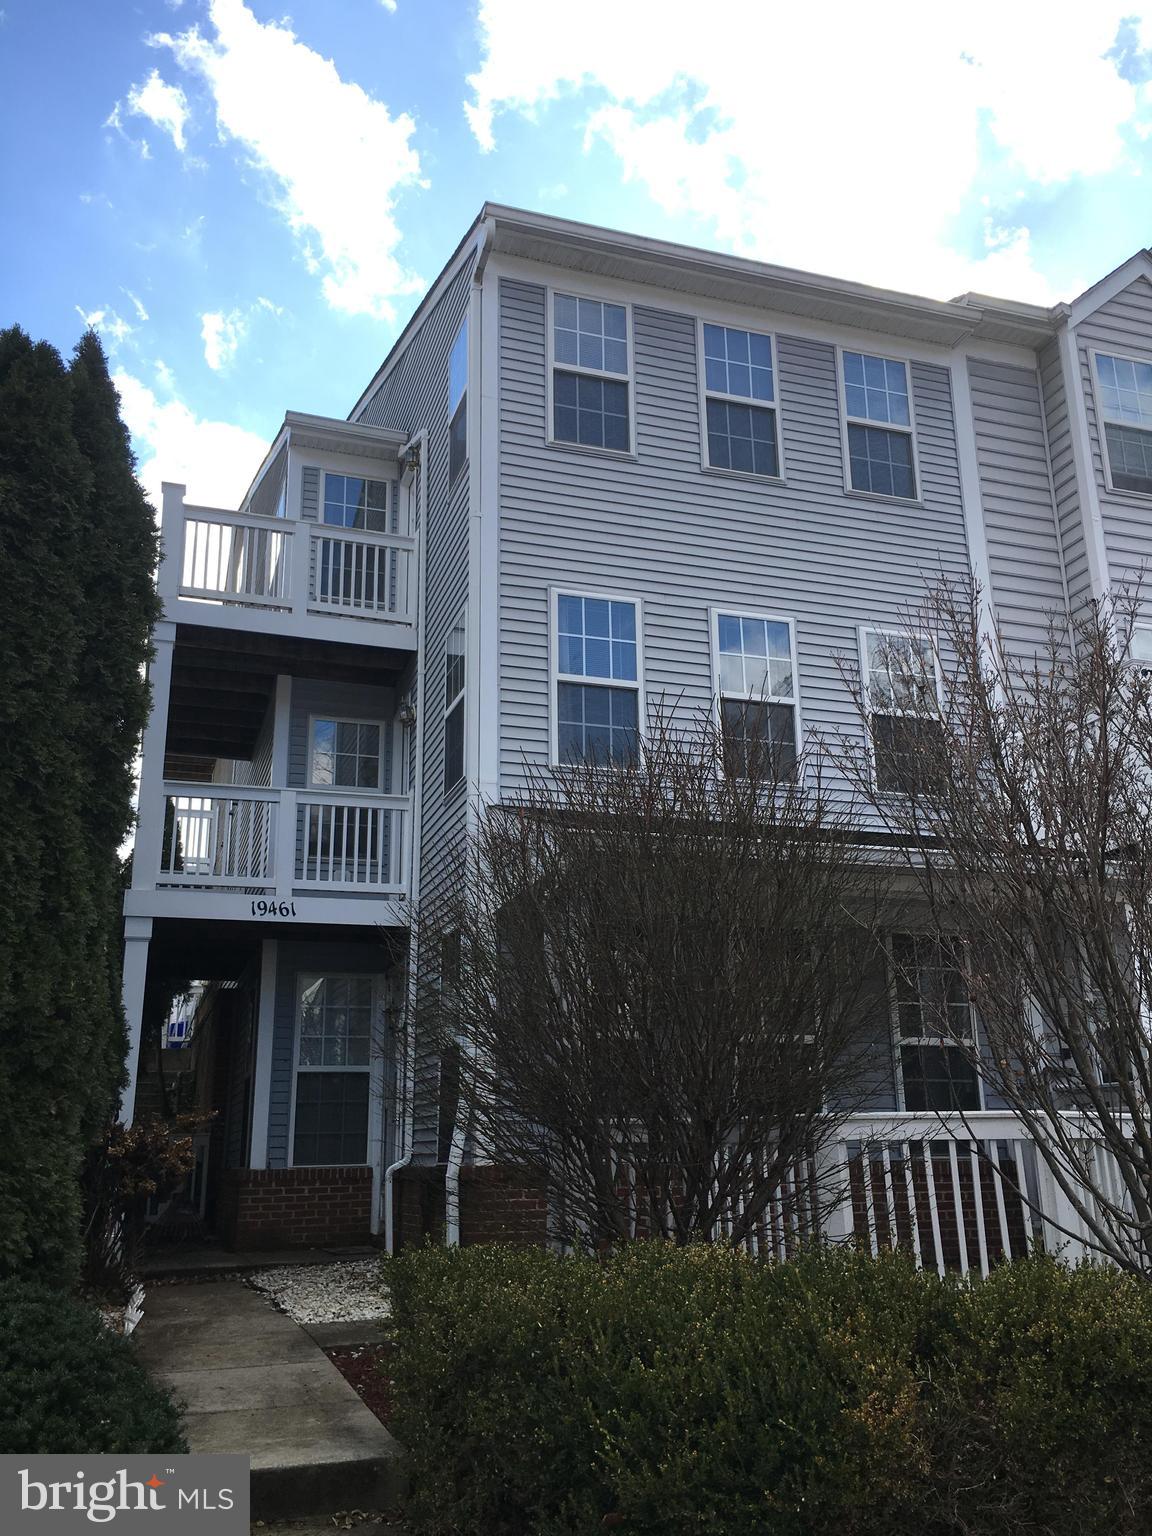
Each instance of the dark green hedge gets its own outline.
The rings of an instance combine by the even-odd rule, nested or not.
[[[108,1331],[94,1308],[37,1283],[0,1282],[0,1454],[186,1452],[179,1411],[169,1394],[150,1378],[136,1357],[132,1343]]]
[[[638,1244],[611,1260],[559,1259],[536,1249],[419,1250],[390,1263],[399,1346],[395,1364],[396,1430],[411,1456],[412,1520],[425,1532],[526,1533],[621,1531],[789,1536],[1042,1536],[1135,1536],[1152,1531],[1152,1289],[1133,1279],[1090,1267],[1073,1271],[1043,1259],[1001,1268],[987,1281],[967,1284],[918,1273],[899,1256],[876,1260],[851,1252],[813,1254],[788,1265],[763,1265],[721,1250]]]

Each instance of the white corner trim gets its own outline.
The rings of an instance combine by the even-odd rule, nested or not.
[[[987,644],[995,644],[994,598],[981,485],[967,356],[954,356],[950,364],[961,498],[970,568],[981,592],[978,620],[980,635]]]
[[[1078,340],[1072,325],[1064,325],[1057,335],[1068,410],[1072,454],[1092,597],[1100,601],[1107,597],[1109,589],[1108,561],[1098,488],[1094,472],[1091,443],[1079,356]]]

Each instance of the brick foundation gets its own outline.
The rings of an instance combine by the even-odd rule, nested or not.
[[[233,1169],[224,1173],[216,1216],[220,1235],[228,1247],[235,1249],[260,1249],[363,1244],[370,1241],[372,1173],[368,1166],[276,1169]]]
[[[460,1245],[494,1242],[526,1246],[544,1244],[547,1239],[547,1200],[543,1191],[528,1186],[503,1167],[492,1166],[464,1167],[460,1175]],[[444,1181],[446,1168],[442,1167],[411,1167],[396,1177],[393,1188],[394,1238],[397,1249],[423,1241],[427,1236],[439,1241],[443,1239],[445,1216]]]

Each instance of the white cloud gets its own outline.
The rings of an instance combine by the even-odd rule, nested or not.
[[[239,346],[247,331],[247,320],[243,310],[235,309],[228,313],[208,312],[201,315],[201,334],[204,346],[205,361],[212,370],[219,371],[231,363]]]
[[[190,503],[228,508],[236,507],[267,451],[268,442],[258,435],[227,423],[200,418],[178,397],[162,402],[151,387],[140,379],[122,370],[115,373],[112,380],[120,394],[122,416],[128,426],[139,461],[138,476],[159,511],[161,481],[167,480],[186,484]],[[166,390],[171,388],[171,374],[166,368],[160,382]]]
[[[391,298],[423,290],[421,281],[406,270],[396,254],[402,238],[395,217],[395,199],[405,188],[418,184],[421,163],[411,141],[416,125],[406,113],[393,117],[387,106],[339,75],[333,63],[297,40],[287,23],[260,23],[241,0],[209,0],[208,13],[215,35],[209,38],[197,26],[176,36],[161,34],[150,41],[170,49],[181,67],[204,80],[213,98],[220,137],[234,139],[274,183],[278,208],[299,241],[309,270],[322,274],[322,291],[333,309],[387,319],[392,317]]]
[[[149,315],[143,303],[136,294],[130,290],[122,289],[121,291],[128,297],[135,309],[138,321],[142,323],[148,321]]]
[[[183,90],[164,81],[155,68],[146,81],[130,88],[126,100],[128,109],[131,113],[145,117],[170,135],[177,150],[183,152],[186,147],[185,129],[190,114],[187,99]],[[119,114],[119,102],[113,113]]]
[[[135,328],[110,307],[86,311],[80,306],[76,304],[75,309],[87,328],[96,329],[112,353],[134,333]]]
[[[533,114],[562,97],[577,98],[584,112],[585,146],[606,145],[618,156],[624,173],[668,212],[707,220],[719,241],[743,255],[946,296],[969,286],[1049,301],[1054,296],[1034,266],[1028,230],[1008,215],[1020,192],[1099,174],[1124,163],[1127,136],[1152,103],[1149,85],[1122,79],[1108,53],[1125,5],[1079,6],[1068,0],[972,0],[964,7],[923,5],[923,0],[890,0],[878,7],[838,0],[815,7],[728,0],[713,24],[704,24],[692,0],[585,0],[578,26],[568,29],[562,50],[538,24],[536,0],[480,0],[483,59],[464,110],[481,147],[492,148],[499,113]],[[993,221],[981,241],[975,218],[983,194]]]

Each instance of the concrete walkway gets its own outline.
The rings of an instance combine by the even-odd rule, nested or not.
[[[155,1286],[147,1291],[144,1318],[136,1333],[142,1362],[186,1404],[186,1434],[192,1452],[239,1452],[252,1457],[252,1518],[295,1518],[353,1508],[384,1509],[395,1503],[402,1487],[399,1445],[334,1367],[308,1333],[237,1279]]]

